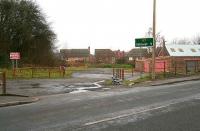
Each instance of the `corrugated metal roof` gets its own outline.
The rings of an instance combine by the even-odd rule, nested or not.
[[[200,56],[200,45],[179,45],[181,44],[177,45],[167,44],[165,45],[168,52],[170,56]]]

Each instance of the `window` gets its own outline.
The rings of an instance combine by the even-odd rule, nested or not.
[[[132,61],[133,59],[133,57],[129,57],[129,61]]]
[[[176,52],[174,48],[170,48],[170,49],[172,52]]]
[[[196,51],[193,47],[191,50],[192,52],[196,52]]]
[[[184,52],[183,49],[179,48],[178,50],[181,52]]]

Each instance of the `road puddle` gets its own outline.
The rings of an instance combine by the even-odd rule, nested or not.
[[[90,83],[78,83],[68,86],[74,89],[74,91],[68,93],[80,93],[90,91],[95,91],[101,89],[102,87],[99,83],[104,81],[98,81],[100,82]]]

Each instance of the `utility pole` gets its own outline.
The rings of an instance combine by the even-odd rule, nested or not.
[[[155,66],[156,60],[155,59],[156,45],[156,0],[153,0],[153,41],[154,43],[152,49],[152,77],[153,81],[155,78]]]

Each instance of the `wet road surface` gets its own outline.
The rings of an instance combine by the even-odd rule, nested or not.
[[[97,84],[101,81],[112,78],[112,70],[110,67],[109,69],[105,68],[106,69],[99,68],[95,68],[87,71],[77,72],[72,75],[72,78],[68,79],[38,79],[22,80],[24,79],[8,80],[7,83],[7,92],[11,94],[15,94],[29,96],[40,96],[44,95],[61,94],[75,92],[86,92],[87,90],[91,91],[100,89],[101,87]],[[139,75],[138,73],[134,73],[134,77],[133,78],[131,74],[125,74],[126,78],[136,79],[140,76]]]
[[[194,131],[199,130],[200,100],[200,81],[191,81],[171,85],[148,87],[137,87],[133,89],[116,91],[98,92],[91,92],[72,94],[65,94],[50,96],[42,96],[40,102],[12,107],[0,108],[0,124],[1,130],[17,131],[30,130],[36,131],[45,130],[81,130],[89,130],[93,131],[102,130],[119,130],[156,131]]]
[[[61,94],[68,93],[79,90],[84,88],[88,90],[91,90],[100,88],[97,84],[103,80],[101,79],[76,79],[78,78],[74,79],[73,78],[71,79],[59,79],[55,80],[47,79],[41,79],[23,80],[8,80],[7,85],[7,92],[11,94],[15,94],[29,96],[40,96],[44,95]]]

